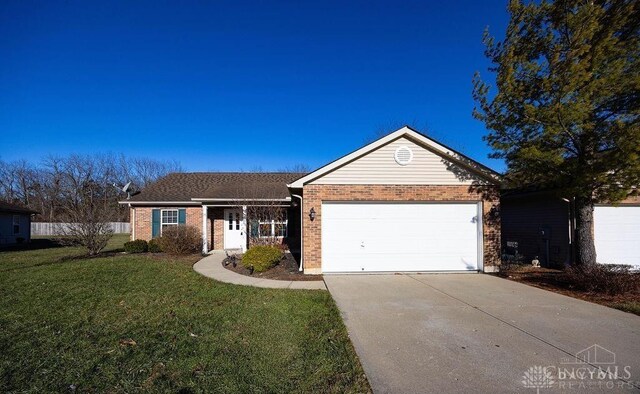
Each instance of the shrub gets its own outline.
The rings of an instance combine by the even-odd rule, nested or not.
[[[182,225],[170,226],[163,229],[162,235],[158,240],[159,245],[161,250],[172,255],[180,255],[196,253],[201,250],[202,240],[200,231],[197,227]]]
[[[524,262],[524,256],[517,253],[513,255],[503,253],[500,266],[500,272],[508,272],[512,270],[516,270],[526,265],[530,266],[531,265]]]
[[[277,264],[282,259],[283,255],[282,249],[276,246],[258,245],[250,248],[242,257],[242,263],[244,267],[249,269],[253,265],[255,272],[262,272],[267,270]]]
[[[592,292],[605,293],[611,295],[616,295],[631,292],[636,292],[640,290],[640,285],[639,274],[631,272],[628,266],[596,264],[584,266],[571,267],[566,270],[566,276],[569,282],[575,289],[588,292]]]
[[[162,252],[162,248],[161,247],[158,239],[150,239],[152,240],[148,241],[148,252],[153,253],[158,253]]]
[[[147,252],[148,248],[148,243],[144,240],[139,239],[137,240],[129,241],[124,244],[124,248],[125,252],[130,253],[143,253]]]
[[[22,244],[25,240],[25,238],[21,237],[16,237],[16,239],[15,239],[17,244]]]

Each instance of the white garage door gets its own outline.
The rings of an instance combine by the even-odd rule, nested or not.
[[[594,212],[594,234],[597,258],[597,262],[605,264],[627,264],[636,266],[640,266],[640,255],[638,252],[640,249],[640,207],[636,206],[620,206],[616,207],[608,206],[596,206]]]
[[[479,269],[479,246],[478,241],[480,224],[478,218],[479,205],[475,203],[322,203],[322,272],[365,272],[470,271]]]

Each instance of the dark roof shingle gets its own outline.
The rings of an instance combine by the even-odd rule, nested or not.
[[[29,214],[37,214],[38,212],[18,204],[0,201],[0,212],[20,213]]]
[[[261,173],[239,172],[194,172],[192,173],[171,173],[146,188],[139,194],[132,197],[129,201],[172,202],[190,202],[193,198],[238,200],[243,199],[283,199],[291,196],[286,185],[304,175],[300,173],[289,173],[267,172]]]

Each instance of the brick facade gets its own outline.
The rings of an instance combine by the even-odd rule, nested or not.
[[[224,250],[224,207],[208,207],[208,225],[207,229],[208,241],[208,250]],[[151,240],[152,236],[152,209],[178,209],[178,207],[132,207],[130,213],[132,219],[135,214],[135,239]],[[198,229],[202,229],[202,212],[201,207],[186,207],[186,224],[197,227]],[[297,226],[290,227],[288,232],[299,231]],[[290,237],[295,241],[299,243],[298,233]],[[278,242],[283,242],[286,240],[280,237]]]
[[[202,229],[202,207],[145,207],[137,206],[131,208],[131,218],[135,217],[135,228],[131,235],[132,239],[133,239],[135,233],[135,239],[139,239],[148,240],[152,239],[152,209],[186,209],[186,225],[193,226],[200,230]],[[209,230],[208,233],[209,239],[208,243],[211,247],[211,240],[212,232]],[[211,216],[208,222],[208,230],[211,229]]]
[[[209,227],[212,230],[210,236],[213,240],[213,250],[220,250],[224,249],[224,210],[221,208],[209,208],[208,215],[210,221],[213,221],[213,225]]]
[[[317,215],[313,222],[306,214],[303,220],[304,237],[303,242],[304,266],[305,273],[321,273],[321,247],[322,201],[453,201],[482,201],[484,214],[483,221],[484,240],[483,245],[485,271],[490,271],[500,265],[500,238],[499,199],[497,186],[491,186],[479,188],[472,186],[412,185],[305,185],[303,191],[303,210],[308,213],[313,207]]]

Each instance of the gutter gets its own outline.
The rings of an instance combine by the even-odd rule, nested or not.
[[[300,231],[301,235],[300,240],[300,246],[301,250],[300,263],[299,271],[301,272],[305,269],[303,268],[304,256],[304,227],[303,223],[304,218],[303,203],[303,199],[301,195],[293,194],[292,192],[292,196],[299,199],[300,201]]]
[[[195,201],[227,201],[231,202],[244,201],[291,201],[290,197],[286,198],[266,198],[268,199],[262,198],[242,198],[238,199],[230,198],[193,198],[190,200]]]
[[[196,206],[203,205],[199,202],[195,201],[130,201],[124,200],[126,201],[118,201],[119,204],[138,205],[187,205]]]

